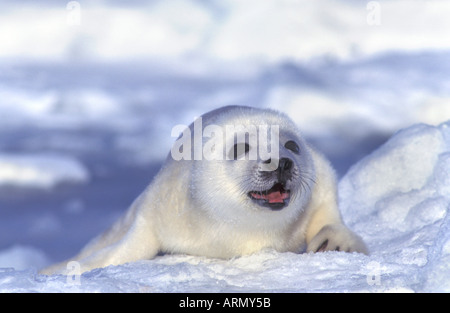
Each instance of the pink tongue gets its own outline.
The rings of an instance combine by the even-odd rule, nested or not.
[[[252,196],[257,199],[264,199],[268,201],[270,203],[280,203],[284,202],[283,200],[289,197],[288,193],[284,192],[285,193],[281,193],[280,191],[275,191],[267,194],[263,194],[253,193]]]
[[[286,194],[284,192],[283,194],[278,191],[270,193],[267,196],[269,204],[270,203],[282,203],[285,198]]]

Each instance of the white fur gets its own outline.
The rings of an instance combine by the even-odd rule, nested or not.
[[[303,185],[293,180],[291,188],[296,191],[288,206],[280,210],[273,211],[253,203],[243,191],[249,187],[249,177],[258,170],[261,160],[176,161],[169,155],[161,170],[144,192],[138,197],[124,216],[106,232],[93,240],[73,259],[80,263],[82,271],[144,259],[151,259],[159,253],[180,253],[221,258],[228,258],[253,253],[265,248],[272,248],[281,252],[288,251],[297,252],[334,250],[368,252],[364,242],[343,224],[337,205],[336,180],[333,169],[325,158],[306,144],[294,123],[284,115],[275,111],[233,106],[219,109],[203,115],[203,127],[211,124],[222,125],[239,124],[280,125],[280,145],[287,140],[295,140],[300,146],[301,153],[298,157],[281,147],[280,157],[293,157],[298,175],[303,178]],[[64,272],[66,261],[43,270],[47,274]]]

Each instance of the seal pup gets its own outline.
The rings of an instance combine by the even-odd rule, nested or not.
[[[282,113],[272,110],[238,106],[228,106],[214,110],[203,115],[187,127],[174,127],[181,133],[159,172],[148,186],[132,204],[126,213],[108,230],[93,240],[73,259],[79,263],[81,272],[96,268],[153,258],[159,253],[177,253],[219,258],[230,258],[253,253],[266,248],[271,248],[281,252],[316,252],[332,250],[369,254],[363,240],[344,225],[338,208],[335,173],[330,164],[319,152],[306,143],[295,123]],[[67,261],[42,270],[44,274],[65,273]]]

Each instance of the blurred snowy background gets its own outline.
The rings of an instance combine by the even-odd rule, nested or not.
[[[167,154],[174,139],[169,135],[176,124],[189,124],[198,115],[224,105],[235,104],[280,109],[296,121],[307,138],[329,157],[342,179],[350,167],[375,150],[400,129],[419,123],[438,125],[450,118],[450,2],[409,0],[372,1],[340,0],[241,0],[61,1],[52,0],[26,1],[0,0],[0,267],[14,267],[12,282],[3,290],[28,290],[20,283],[14,284],[14,279],[34,277],[30,272],[21,271],[71,257],[91,238],[106,228],[120,215],[151,180]],[[365,238],[380,263],[386,261],[379,255],[386,245],[402,250],[402,242],[387,242],[392,234],[377,226],[384,238],[367,230]],[[347,290],[348,285],[331,284],[328,277],[317,280],[314,290]],[[344,219],[361,232],[371,228],[344,209]],[[412,290],[424,290],[426,283],[419,278],[410,283],[405,275],[401,284]],[[433,223],[443,220],[449,204],[444,201],[434,218]],[[450,286],[433,281],[431,290],[449,290]],[[374,206],[362,206],[371,214],[387,217],[386,210],[373,213]],[[290,291],[309,290],[306,284],[291,287]],[[332,254],[309,260],[329,262]],[[335,256],[357,267],[364,261],[353,263],[347,257]],[[341,202],[358,210],[347,202],[355,195],[348,195]],[[417,248],[433,245],[432,241],[426,243],[418,241]],[[404,254],[402,260],[411,259],[411,254]],[[298,262],[305,262],[306,256],[299,256]],[[392,271],[400,275],[400,265]],[[406,217],[404,212],[391,218]],[[391,265],[399,259],[389,259]],[[414,165],[422,167],[419,159]]]

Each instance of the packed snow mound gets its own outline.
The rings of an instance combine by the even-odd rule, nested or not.
[[[67,183],[86,183],[89,179],[89,172],[83,164],[77,160],[71,157],[53,154],[10,154],[2,153],[0,156],[0,186],[7,186],[31,188],[50,189],[60,184]]]
[[[382,263],[396,263],[408,278],[401,278],[400,273],[393,274],[392,279],[400,280],[414,290],[421,291],[450,291],[450,283],[448,279],[450,272],[450,220],[448,212],[450,207],[450,121],[436,127],[425,125],[417,125],[398,132],[386,144],[351,168],[347,174],[341,181],[339,187],[341,209],[344,217],[352,228],[366,239],[375,256],[381,256]],[[390,271],[389,266],[385,268]]]
[[[9,269],[0,270],[0,291],[7,292],[176,292],[318,292],[421,292],[450,291],[450,220],[448,212],[450,205],[450,121],[439,126],[416,125],[398,132],[384,145],[351,168],[339,185],[341,211],[346,224],[362,236],[371,250],[370,256],[355,253],[331,252],[312,254],[279,253],[271,250],[262,251],[253,255],[226,260],[180,255],[168,255],[118,266],[96,269],[78,276],[76,264],[71,264],[72,275],[42,276],[31,268],[20,271]]]

